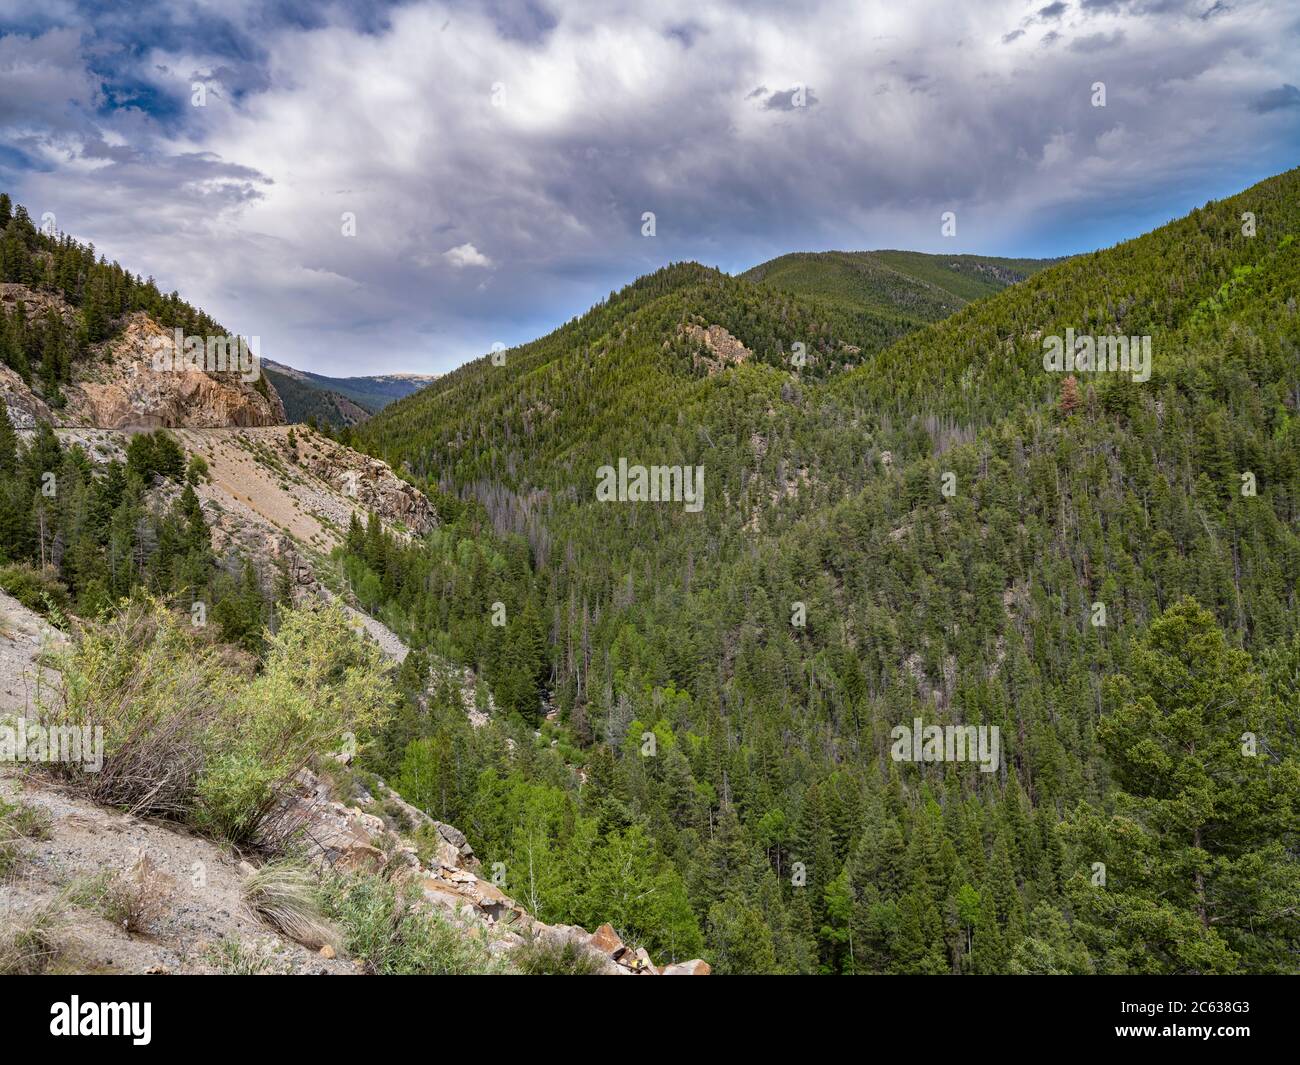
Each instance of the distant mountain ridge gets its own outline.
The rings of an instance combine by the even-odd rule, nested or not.
[[[836,251],[787,254],[758,265],[738,275],[745,280],[766,284],[797,295],[827,300],[847,310],[878,315],[916,327],[941,319],[973,301],[994,294],[1062,259],[1003,258],[977,255],[945,255],[893,250],[856,252]]]
[[[338,378],[301,370],[270,360],[264,360],[262,367],[284,402],[287,419],[291,422],[305,422],[312,416],[319,423],[341,428],[358,424],[396,400],[418,391],[436,379],[437,375],[426,375],[406,373]]]

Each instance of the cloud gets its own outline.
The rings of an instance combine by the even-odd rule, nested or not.
[[[1068,46],[1071,51],[1080,53],[1093,52],[1109,49],[1115,49],[1125,40],[1124,30],[1117,30],[1109,34],[1101,32],[1074,39]]]
[[[1293,15],[1274,2],[1199,18],[1209,2],[1073,3],[1049,24],[1067,35],[1049,53],[1038,47],[1052,3],[1017,0],[799,0],[795,4],[710,0],[496,0],[488,6],[468,0],[340,0],[310,7],[164,0],[128,11],[65,0],[38,7],[0,3],[0,184],[38,216],[52,210],[61,228],[206,308],[227,327],[261,337],[269,358],[327,372],[433,371],[542,334],[628,282],[671,261],[694,259],[736,270],[788,250],[888,246],[944,251],[939,214],[960,213],[962,251],[1050,255],[1108,244],[1293,163],[1300,119],[1294,100]],[[1107,82],[1107,107],[1091,107],[1091,84]],[[205,107],[191,105],[194,80],[209,86]],[[643,213],[655,212],[655,237],[642,236]]]
[[[458,269],[468,267],[488,267],[492,265],[491,260],[480,252],[473,244],[467,242],[443,252],[443,256],[450,264]]]
[[[0,124],[13,134],[19,131],[45,131],[53,133],[77,130],[88,135],[92,128],[82,117],[85,111],[95,108],[102,97],[98,81],[80,64],[81,35],[76,29],[53,29],[34,37],[14,35],[0,36]]]
[[[795,86],[790,89],[771,93],[765,100],[763,106],[767,110],[793,111],[801,108],[814,106],[818,101],[814,91],[810,88],[802,86]]]
[[[1251,109],[1257,113],[1264,113],[1287,108],[1300,107],[1300,89],[1291,84],[1283,84],[1282,86],[1264,93],[1252,102]]]
[[[1054,0],[1056,1],[1039,9],[1037,13],[1040,18],[1047,19],[1054,19],[1058,18],[1067,10],[1069,5],[1059,0]]]

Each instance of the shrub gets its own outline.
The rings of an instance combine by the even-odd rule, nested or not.
[[[224,937],[210,947],[205,954],[204,959],[207,963],[224,975],[267,975],[271,969],[273,960],[269,953],[255,945],[249,946],[238,940],[230,937]]]
[[[239,691],[224,720],[224,743],[199,782],[200,824],[207,829],[235,841],[249,839],[278,797],[280,789],[314,756],[341,746],[346,733],[364,734],[380,727],[391,713],[397,700],[380,647],[353,631],[342,608],[335,603],[327,607],[283,612],[279,632],[268,634],[263,672]]]
[[[75,766],[52,763],[51,770],[72,780],[98,802],[125,808],[133,814],[185,820],[192,812],[197,783],[211,753],[210,745],[225,706],[232,697],[234,678],[222,665],[217,649],[200,645],[191,634],[192,630],[154,600],[132,601],[119,613],[81,627],[73,643],[59,656],[63,685],[42,708],[43,716],[54,725],[103,726],[104,760],[100,773],[87,774]]]
[[[501,966],[478,940],[452,925],[448,920],[418,904],[421,892],[414,884],[403,890],[375,873],[330,874],[323,883],[326,913],[339,925],[347,953],[365,961],[368,971],[383,975],[480,975],[500,972]]]
[[[0,798],[0,877],[8,876],[21,863],[24,840],[50,838],[50,816],[44,809],[22,803],[10,803]]]
[[[51,829],[52,821],[49,813],[44,808],[21,802],[10,803],[0,798],[0,829],[9,831],[22,838],[34,840],[47,840],[51,838]]]
[[[554,937],[537,937],[517,948],[511,955],[511,962],[522,975],[600,975],[605,967],[602,960],[591,950],[571,940]]]
[[[25,563],[16,563],[0,568],[0,587],[30,610],[45,616],[53,612],[66,615],[71,608],[71,600],[67,586],[60,580],[54,567],[39,568]]]
[[[11,834],[4,826],[0,824],[0,881],[8,877],[19,865],[22,859],[21,838],[15,834]]]
[[[202,455],[195,453],[190,458],[186,470],[186,482],[192,486],[211,480],[207,461]]]
[[[352,631],[340,606],[283,612],[280,632],[268,636],[262,673],[249,679],[227,663],[221,648],[199,640],[191,627],[152,598],[131,602],[115,616],[84,625],[71,645],[58,657],[64,685],[41,709],[48,724],[103,727],[104,757],[101,772],[89,775],[73,765],[52,764],[51,770],[76,783],[97,801],[126,808],[133,813],[188,821],[203,831],[237,843],[254,842],[285,787],[312,757],[340,745],[345,732],[361,734],[381,725],[396,700],[381,651]]]
[[[63,922],[66,900],[61,895],[15,917],[10,916],[0,931],[0,975],[38,975],[44,973],[59,955],[60,947],[57,936],[58,928]]]
[[[120,871],[108,877],[98,898],[93,905],[100,914],[129,933],[147,932],[162,916],[171,893],[170,885],[147,856],[141,856],[127,872]]]

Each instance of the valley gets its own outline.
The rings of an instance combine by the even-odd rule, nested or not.
[[[689,261],[654,270],[539,340],[471,361],[332,433],[292,422],[274,379],[151,367],[144,354],[162,338],[226,332],[204,314],[69,240],[42,235],[4,200],[0,570],[12,635],[5,653],[6,711],[110,726],[105,778],[5,769],[6,807],[46,809],[53,848],[14,844],[11,861],[36,861],[41,894],[9,899],[30,916],[63,899],[85,944],[103,901],[67,903],[59,862],[87,871],[85,823],[104,821],[188,857],[168,825],[195,831],[221,874],[222,893],[155,922],[172,936],[161,953],[105,930],[87,953],[175,971],[220,971],[193,917],[260,880],[221,847],[233,842],[260,863],[302,862],[329,942],[239,920],[222,926],[229,970],[250,966],[240,939],[290,971],[867,974],[1071,974],[1289,972],[1300,929],[1287,902],[1297,891],[1300,466],[1299,171],[1289,171],[1112,248],[1052,261],[890,252],[790,254],[735,276]],[[1150,337],[1138,372],[1053,372],[1043,355],[1052,338]],[[418,924],[412,953],[357,926],[370,900]],[[172,740],[192,779],[135,788]],[[42,632],[59,644],[52,700],[34,697]]]

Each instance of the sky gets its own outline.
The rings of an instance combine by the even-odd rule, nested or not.
[[[541,336],[644,273],[688,259],[736,272],[788,251],[889,248],[1049,257],[1109,246],[1300,163],[1300,6],[1293,0],[826,0],[652,0],[480,0],[474,3],[79,2],[0,0],[0,188],[47,222],[198,305],[276,360],[329,375],[444,372],[475,356]],[[944,235],[943,214],[955,215],[955,235]]]

